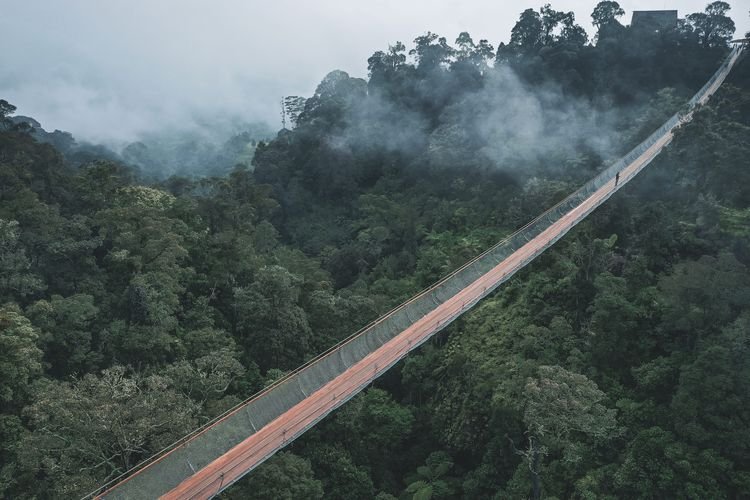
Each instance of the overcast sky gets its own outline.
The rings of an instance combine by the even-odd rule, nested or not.
[[[527,7],[537,8],[547,0],[366,0],[220,0],[107,0],[25,1],[0,0],[0,28],[4,46],[0,53],[0,96],[18,107],[18,113],[35,117],[47,130],[60,129],[71,131],[78,138],[112,144],[135,139],[141,132],[174,127],[186,127],[215,116],[241,116],[249,121],[266,120],[278,127],[281,95],[310,95],[325,73],[340,68],[353,76],[366,77],[366,60],[373,52],[401,39],[409,48],[414,37],[430,30],[448,38],[452,42],[461,31],[468,31],[476,41],[485,37],[494,45],[507,40],[519,13]],[[707,0],[621,0],[626,16],[621,20],[628,25],[632,10],[678,9],[680,17],[704,9]],[[555,10],[575,11],[577,21],[593,36],[590,14],[598,0],[549,0]],[[730,13],[738,27],[737,35],[750,30],[750,0],[732,0]]]

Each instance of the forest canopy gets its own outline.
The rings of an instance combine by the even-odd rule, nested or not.
[[[284,98],[285,127],[275,135],[248,129],[216,149],[195,153],[210,165],[189,164],[191,176],[156,177],[142,170],[148,150],[136,145],[120,153],[80,143],[63,131],[48,133],[0,99],[0,498],[71,498],[88,493],[321,352],[448,273],[550,207],[648,135],[699,90],[725,57],[735,29],[725,2],[714,2],[664,31],[622,25],[620,4],[603,0],[591,13],[597,33],[589,37],[572,14],[547,5],[521,13],[507,43],[497,46],[463,32],[453,42],[429,30],[407,45],[398,41],[371,54],[367,80],[332,70],[309,97]],[[646,171],[511,281],[289,447],[227,491],[226,498],[428,499],[477,498],[742,498],[750,489],[750,114],[750,65],[742,60],[717,95],[677,132],[673,143]],[[190,157],[189,137],[172,145]]]

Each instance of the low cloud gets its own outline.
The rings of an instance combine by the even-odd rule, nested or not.
[[[0,97],[18,106],[18,113],[36,117],[46,129],[70,130],[77,138],[115,146],[137,139],[140,135],[170,129],[185,130],[212,123],[216,117],[266,122],[279,128],[279,100],[284,95],[311,95],[320,79],[332,69],[341,69],[356,77],[366,77],[366,60],[372,53],[400,39],[409,45],[415,36],[430,30],[453,40],[461,31],[469,31],[475,39],[487,38],[493,44],[506,40],[521,10],[540,7],[543,1],[502,2],[483,0],[467,5],[456,0],[416,0],[405,3],[394,0],[358,1],[321,0],[314,2],[283,0],[272,2],[236,0],[209,2],[201,0],[127,1],[72,0],[64,2],[7,2],[0,20],[5,48],[0,54]],[[555,9],[575,11],[578,20],[592,36],[590,16],[596,0],[563,0],[551,3]],[[659,8],[678,8],[681,15],[702,10],[707,0],[668,1]],[[731,2],[739,34],[749,30],[746,2]],[[651,0],[620,1],[627,12],[623,22],[629,22],[630,10],[655,8]]]

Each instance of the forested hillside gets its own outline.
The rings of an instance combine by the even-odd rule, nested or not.
[[[508,43],[496,48],[463,32],[454,43],[428,31],[408,47],[398,42],[370,56],[367,81],[333,70],[310,97],[286,99],[290,128],[254,148],[252,166],[239,165],[226,176],[170,177],[157,183],[141,177],[126,157],[72,156],[13,117],[16,108],[0,100],[0,498],[77,498],[89,492],[265,386],[449,272],[554,204],[657,128],[707,80],[724,58],[734,27],[724,2],[715,2],[665,31],[623,26],[618,3],[605,0],[592,12],[598,32],[590,41],[571,14],[547,7],[522,12]],[[646,171],[516,277],[368,389],[225,493],[226,498],[290,499],[619,498],[746,498],[750,491],[750,100],[750,63],[741,61],[717,95],[678,131],[674,142]],[[217,157],[234,158],[240,151],[229,143]]]

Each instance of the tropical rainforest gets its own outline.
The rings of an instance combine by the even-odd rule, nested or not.
[[[497,47],[462,32],[454,43],[428,31],[408,46],[399,41],[371,55],[367,80],[335,70],[326,76],[312,96],[285,98],[286,127],[266,141],[254,130],[206,156],[202,171],[191,162],[188,175],[146,176],[136,160],[140,145],[118,155],[102,147],[78,147],[70,134],[50,134],[28,119],[18,119],[13,104],[0,100],[0,498],[80,498],[305,362],[533,219],[645,138],[697,91],[726,57],[735,26],[721,0],[665,29],[620,23],[623,11],[615,1],[601,1],[591,14],[598,32],[590,39],[572,14],[547,6],[522,12],[507,42]],[[750,63],[741,60],[719,92],[678,131],[673,142],[644,172],[523,271],[329,417],[223,494],[227,498],[289,499],[676,498],[749,498],[750,486]]]

